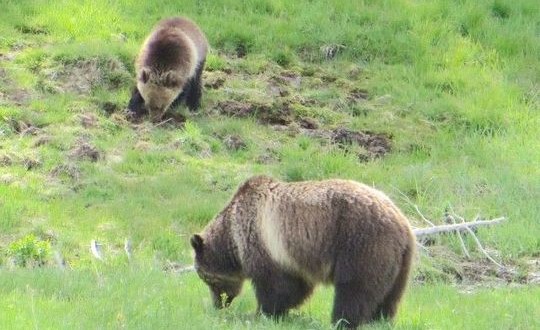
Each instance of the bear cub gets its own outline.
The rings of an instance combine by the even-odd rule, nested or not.
[[[244,279],[251,279],[258,303],[258,311],[271,316],[282,316],[290,309],[300,305],[310,294],[318,283],[334,284],[335,292],[332,321],[342,326],[351,328],[382,318],[394,318],[408,280],[415,246],[415,238],[407,219],[385,194],[371,187],[349,180],[333,180],[286,183],[264,176],[257,176],[249,179],[241,185],[229,203],[202,232],[191,237],[191,244],[195,252],[195,268],[200,278],[209,286],[214,305],[218,308],[227,307],[240,292]]]
[[[153,121],[160,121],[168,108],[175,107],[185,100],[186,104],[190,110],[196,110],[199,106],[202,93],[201,77],[205,62],[208,48],[207,38],[195,23],[185,17],[174,17],[160,21],[145,41],[142,46],[135,64],[137,82],[128,105],[128,110],[134,117],[140,117],[148,113]]]

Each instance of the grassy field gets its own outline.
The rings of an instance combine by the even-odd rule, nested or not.
[[[501,274],[486,262],[469,237],[466,241],[473,259],[463,259],[456,237],[437,238],[428,255],[420,256],[413,282],[394,327],[399,328],[439,329],[456,328],[538,328],[538,287],[531,283],[539,277],[540,239],[540,24],[540,9],[535,0],[481,1],[310,1],[143,1],[69,0],[49,1],[3,0],[0,16],[0,283],[0,323],[0,328],[110,328],[178,328],[178,323],[194,328],[328,328],[332,289],[320,290],[312,301],[283,324],[253,317],[253,294],[246,294],[225,313],[211,311],[205,286],[192,275],[173,275],[159,270],[192,263],[187,237],[200,229],[223,207],[241,181],[254,174],[268,174],[290,181],[336,177],[359,180],[387,192],[405,212],[416,227],[424,226],[412,203],[435,223],[443,223],[443,213],[449,208],[466,218],[507,216],[506,223],[478,231],[478,237],[495,258],[511,267],[512,274]],[[181,14],[194,18],[206,33],[212,47],[204,74],[203,108],[195,114],[178,108],[187,119],[186,123],[132,124],[122,116],[134,81],[133,62],[142,41],[159,18]],[[89,242],[94,238],[103,244],[106,262],[95,262],[89,252]],[[131,239],[136,264],[127,266],[122,247],[126,238]],[[64,273],[55,268],[54,253],[59,253],[69,266]],[[527,284],[519,287],[500,287],[507,282]],[[464,284],[479,287],[466,294]],[[346,143],[359,135],[359,143]]]

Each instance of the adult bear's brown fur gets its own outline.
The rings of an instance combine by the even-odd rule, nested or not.
[[[288,183],[281,182],[268,177],[258,176],[247,180],[238,190],[230,202],[205,229],[200,235],[196,234],[191,239],[191,244],[195,251],[195,266],[200,277],[209,285],[215,306],[219,308],[229,304],[239,293],[244,279],[252,279],[260,310],[265,314],[279,316],[302,303],[311,293],[317,283],[332,283],[336,287],[332,321],[346,320],[340,324],[351,327],[383,317],[392,318],[396,313],[397,307],[406,285],[414,251],[415,239],[407,219],[384,193],[359,183],[345,180],[334,180]],[[221,301],[224,294],[227,300]]]
[[[174,107],[184,100],[191,111],[199,107],[202,90],[201,77],[206,57],[208,46],[206,38],[196,24],[186,18],[176,17],[160,21],[145,41],[139,53],[135,66],[137,77],[137,85],[133,92],[128,108],[137,117],[149,111],[153,120],[159,120],[170,106]]]

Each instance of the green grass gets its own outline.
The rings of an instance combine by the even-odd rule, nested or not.
[[[257,328],[328,328],[331,289],[321,290],[310,303],[283,325],[251,317],[255,301],[248,291],[230,312],[212,312],[203,284],[193,276],[175,277],[156,271],[170,261],[188,265],[192,258],[186,238],[200,229],[223,207],[239,183],[254,174],[269,174],[290,181],[338,177],[358,180],[382,189],[392,197],[416,226],[426,226],[402,193],[438,224],[449,206],[465,218],[507,216],[507,223],[477,231],[481,241],[501,261],[518,268],[519,277],[532,271],[529,261],[540,257],[540,111],[540,40],[539,33],[540,9],[535,0],[500,1],[489,0],[452,2],[444,1],[256,1],[250,0],[172,1],[3,0],[0,16],[0,268],[1,294],[0,328],[119,327],[167,328],[189,323],[190,327]],[[142,124],[134,127],[117,114],[128,102],[134,75],[133,61],[145,36],[159,18],[179,14],[194,18],[206,33],[212,47],[206,66],[205,82],[223,81],[219,88],[205,87],[202,109],[196,114],[180,109],[189,119],[184,126]],[[455,238],[436,239],[436,248],[449,251],[421,261],[414,274],[435,283],[412,286],[394,327],[401,328],[533,328],[534,296],[539,291],[533,287],[482,289],[467,295],[443,282],[456,281],[448,268],[461,272],[459,255],[455,266],[444,257],[461,253]],[[392,151],[381,158],[360,162],[358,154],[366,155],[366,149],[356,145],[343,149],[327,140],[299,133],[298,120],[307,118],[315,121],[323,132],[341,127],[391,135]],[[62,274],[54,270],[52,255],[41,269],[23,269],[12,266],[7,253],[10,245],[29,234],[51,243],[51,251],[59,251],[73,269]],[[245,117],[227,117],[219,111],[233,100],[258,111]],[[91,238],[103,242],[108,266],[96,264],[87,250]],[[141,265],[126,269],[122,247],[125,238],[133,240],[134,254]],[[77,149],[86,142],[100,154],[96,162],[77,156]],[[342,45],[334,58],[326,59],[320,48]],[[484,260],[471,239],[466,241],[476,263]],[[234,148],[227,142],[231,135],[244,141],[242,148]],[[289,124],[280,130],[266,123],[277,118]],[[367,90],[367,99],[357,99],[358,90]],[[96,283],[96,271],[103,273],[104,283]]]
[[[3,282],[0,292],[0,302],[4,307],[0,316],[0,327],[9,329],[96,328],[225,329],[330,329],[330,317],[333,292],[331,288],[320,288],[300,310],[293,311],[289,317],[278,323],[266,318],[255,316],[256,303],[250,286],[245,285],[243,292],[233,303],[230,308],[220,311],[213,310],[208,291],[193,274],[181,275],[165,274],[150,267],[138,268],[116,265],[114,270],[96,264],[94,270],[67,272],[47,270],[0,272]],[[367,328],[371,329],[447,329],[451,328],[498,329],[538,329],[540,304],[535,298],[540,292],[538,287],[512,287],[493,289],[484,288],[469,292],[442,285],[428,286],[412,286],[408,292],[400,313],[393,325],[382,322]]]

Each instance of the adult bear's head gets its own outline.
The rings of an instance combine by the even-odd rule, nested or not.
[[[228,256],[227,250],[227,245],[223,245],[223,237],[210,237],[205,239],[200,234],[196,234],[191,237],[190,241],[195,253],[195,268],[200,278],[209,286],[214,306],[219,309],[229,306],[235,297],[240,293],[244,279],[237,266]]]

